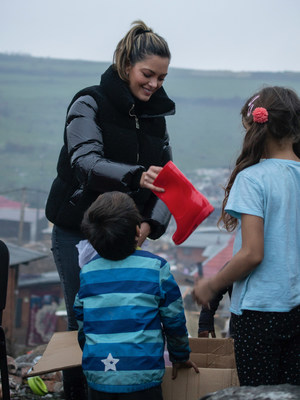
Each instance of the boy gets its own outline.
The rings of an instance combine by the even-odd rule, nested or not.
[[[198,372],[196,365],[188,359],[190,351],[183,307],[180,291],[170,271],[169,264],[163,259],[149,252],[136,248],[140,233],[141,217],[132,199],[126,194],[119,192],[108,192],[99,196],[86,212],[82,222],[82,230],[88,240],[98,254],[83,266],[80,276],[80,289],[75,299],[74,308],[79,327],[78,339],[83,352],[82,366],[88,381],[90,400],[106,399],[155,400],[162,399],[161,383],[164,373],[164,342],[166,337],[170,360],[173,364],[173,378],[176,378],[177,368],[184,367],[188,368],[192,367]]]

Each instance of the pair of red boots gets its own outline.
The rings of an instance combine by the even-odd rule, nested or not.
[[[204,220],[214,211],[213,207],[203,195],[201,194],[175,165],[172,161],[169,161],[163,168],[153,183],[156,186],[166,190],[162,192],[153,191],[166,205],[175,219],[177,227],[176,231],[172,237],[175,244],[178,245],[184,242],[198,226]]]

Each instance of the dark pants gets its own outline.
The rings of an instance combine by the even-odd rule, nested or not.
[[[294,385],[300,385],[300,305],[289,312],[262,312],[246,310],[239,316],[232,314],[235,335],[234,342],[236,362],[239,379],[241,386],[275,385],[288,383]]]
[[[75,296],[79,289],[79,275],[80,269],[78,265],[78,252],[75,246],[83,238],[82,234],[78,231],[64,229],[54,226],[52,234],[52,250],[55,262],[60,278],[63,289],[68,319],[68,330],[70,331],[79,329],[78,328],[73,308]],[[68,369],[63,371],[63,378],[65,397],[66,400],[83,400],[87,399],[87,387],[86,380],[81,367]]]
[[[96,391],[89,388],[89,400],[163,400],[162,393],[161,385],[155,387],[141,391],[134,392],[128,393],[108,393]]]

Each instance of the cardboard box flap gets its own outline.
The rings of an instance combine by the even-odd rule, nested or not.
[[[225,339],[209,338],[190,338],[189,341],[191,352],[190,358],[200,367],[205,368],[228,368],[232,369],[236,368],[234,353],[234,343],[233,339],[229,338]]]
[[[69,331],[67,332],[58,332],[54,334],[49,342],[43,355],[35,365],[33,366],[31,371],[27,375],[28,377],[32,376],[41,375],[47,373],[70,368],[80,366],[82,362],[82,352],[77,340],[77,331]]]
[[[225,369],[217,368],[219,369],[207,368],[199,368],[199,375],[192,369],[179,369],[176,380],[172,380],[172,367],[168,367],[167,366],[162,385],[163,395],[164,400],[198,400],[203,396],[213,392],[227,388],[227,387],[238,386],[239,384],[236,369]]]
[[[234,350],[233,345],[233,339],[231,338],[217,339],[219,338],[189,338],[189,342],[192,353],[202,353],[222,355],[231,355]]]

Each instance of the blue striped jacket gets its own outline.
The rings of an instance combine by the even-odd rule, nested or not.
[[[132,255],[123,260],[117,261],[108,260],[97,255],[89,262],[83,266],[80,275],[80,289],[75,299],[74,308],[79,327],[78,336],[79,342],[83,350],[82,366],[89,385],[92,389],[104,392],[131,392],[143,390],[159,385],[162,380],[165,368],[164,359],[164,346],[166,337],[170,360],[174,362],[182,362],[188,360],[190,351],[186,323],[180,290],[170,271],[167,261],[158,256],[143,250],[137,250]]]

